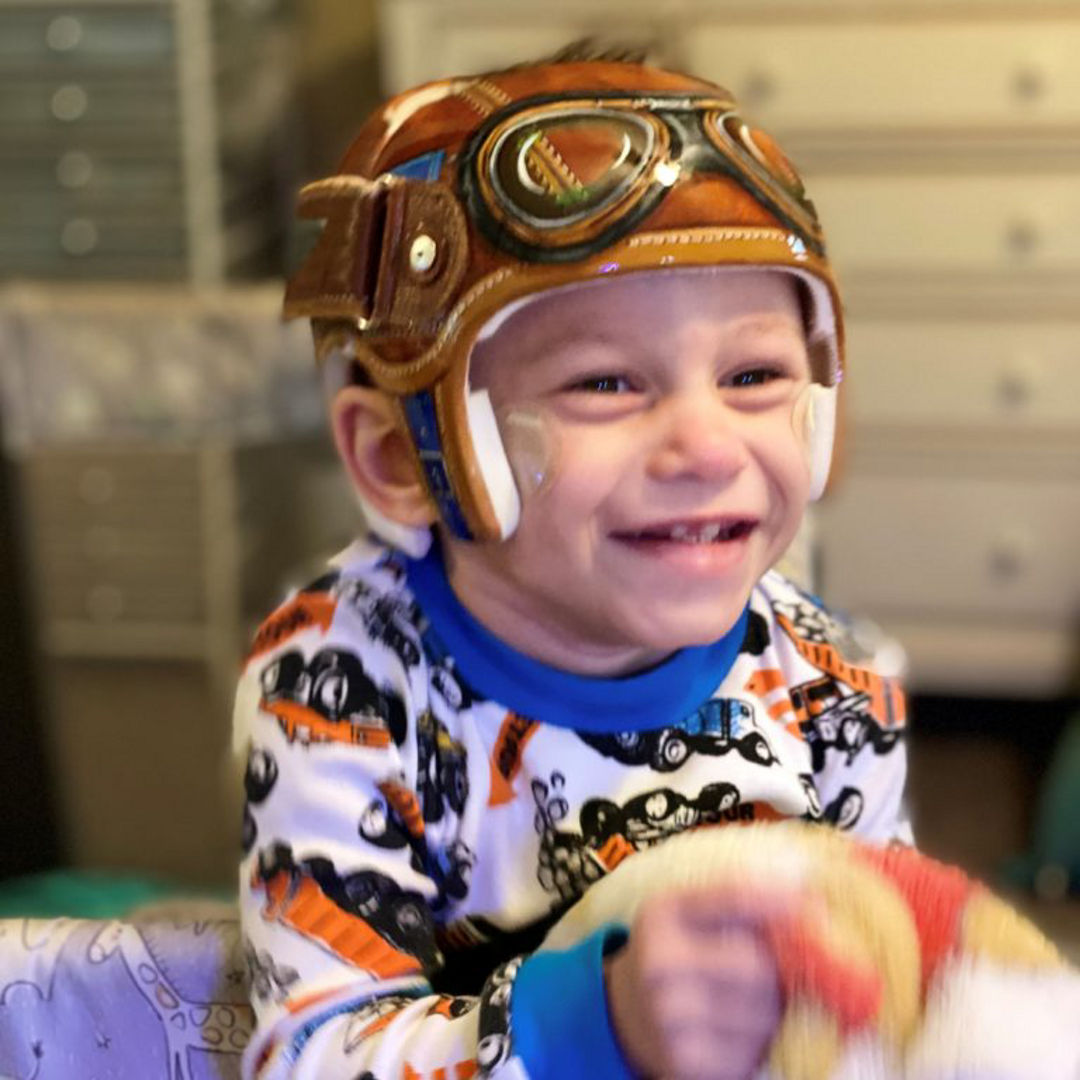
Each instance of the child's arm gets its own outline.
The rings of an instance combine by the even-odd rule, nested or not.
[[[284,640],[256,653],[245,670],[237,695],[236,740],[247,757],[244,859],[240,871],[241,908],[258,1025],[243,1065],[245,1078],[342,1078],[420,1076],[470,1077],[494,1070],[505,1076],[630,1075],[608,1024],[603,979],[603,934],[566,953],[508,963],[492,973],[479,997],[436,995],[429,980],[442,963],[435,942],[435,912],[461,891],[451,858],[454,827],[425,820],[418,794],[423,784],[417,730],[423,719],[412,714],[408,671],[384,646],[352,636],[344,642],[337,622],[332,629],[314,626],[288,631]],[[305,620],[288,606],[268,628],[293,626]],[[319,600],[302,598],[292,604],[316,608]]]

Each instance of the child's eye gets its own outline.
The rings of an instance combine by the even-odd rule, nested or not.
[[[784,373],[776,368],[768,367],[759,367],[738,372],[732,378],[731,382],[733,386],[742,387],[760,386],[779,378],[784,378]]]
[[[633,388],[629,379],[623,376],[608,375],[582,379],[572,385],[569,390],[601,394],[617,394],[630,392]]]

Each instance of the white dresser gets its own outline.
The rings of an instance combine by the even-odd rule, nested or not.
[[[916,690],[971,694],[1044,695],[1074,689],[1080,665],[1080,122],[1080,2],[996,3],[974,0],[800,0],[664,0],[512,5],[500,0],[385,0],[380,9],[385,87],[390,92],[438,75],[488,69],[543,55],[590,33],[655,42],[658,58],[721,82],[735,92],[748,116],[774,134],[800,167],[825,224],[848,309],[850,371],[842,477],[820,514],[821,586],[832,604],[872,616],[903,641],[911,658],[911,684]]]

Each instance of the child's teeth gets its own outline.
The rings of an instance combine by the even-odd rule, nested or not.
[[[722,539],[731,539],[735,534],[736,526],[726,526],[716,523],[702,525],[697,527],[684,524],[675,525],[663,532],[658,531],[640,534],[643,538],[664,539],[681,543],[714,543]]]
[[[720,525],[715,523],[696,528],[685,525],[677,525],[672,527],[669,532],[669,536],[673,541],[691,543],[715,543],[726,530]]]

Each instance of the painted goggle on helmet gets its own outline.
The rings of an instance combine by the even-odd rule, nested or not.
[[[472,214],[485,236],[497,246],[526,260],[555,261],[579,259],[611,245],[635,229],[683,175],[721,175],[733,180],[815,254],[824,255],[824,242],[817,216],[797,173],[768,136],[749,127],[726,98],[594,95],[579,99],[558,98],[525,106],[482,125],[465,151],[461,183]]]
[[[840,382],[843,336],[839,303],[819,223],[796,172],[772,140],[740,119],[734,99],[714,84],[637,64],[589,62],[566,65],[540,65],[476,79],[443,80],[394,98],[365,126],[336,175],[306,186],[300,193],[298,214],[326,222],[316,244],[286,288],[285,315],[311,317],[319,355],[343,348],[355,355],[376,386],[395,396],[429,490],[451,532],[465,539],[490,540],[511,535],[521,503],[486,394],[469,386],[469,356],[478,337],[535,294],[630,273],[742,266],[781,269],[802,281],[808,335],[825,358],[813,378],[826,387]]]

